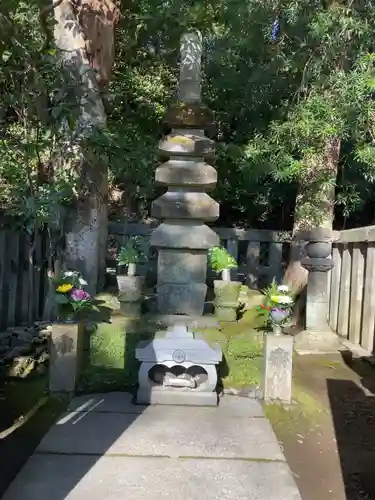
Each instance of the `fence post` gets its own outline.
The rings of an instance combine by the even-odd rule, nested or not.
[[[257,288],[259,276],[259,268],[260,246],[260,242],[254,241],[249,241],[247,248],[246,258],[247,268],[247,279],[246,277],[247,285],[252,289]]]
[[[375,311],[375,295],[374,291],[375,275],[375,247],[373,242],[368,244],[366,258],[366,264],[364,284],[363,320],[362,327],[362,335],[361,344],[363,348],[371,352],[374,350],[374,333]]]
[[[7,291],[5,290],[6,282],[6,272],[8,264],[6,257],[7,233],[5,230],[1,230],[0,233],[0,328],[6,328],[7,312],[7,303],[5,299],[7,299]]]
[[[332,251],[333,267],[331,271],[330,303],[330,326],[332,327],[333,331],[337,331],[338,317],[339,300],[340,290],[341,268],[341,261],[342,263],[340,248],[337,246],[333,246]]]
[[[227,242],[226,248],[229,254],[230,254],[234,257],[237,262],[238,260],[238,241],[233,239],[228,239]],[[231,279],[235,281],[237,277],[238,269],[231,269]]]
[[[352,254],[351,279],[350,307],[349,326],[349,340],[356,344],[360,344],[361,338],[361,326],[362,306],[364,282],[365,256],[365,248],[363,244],[354,244]]]
[[[269,273],[268,280],[270,283],[274,277],[276,282],[280,283],[282,279],[282,257],[283,245],[282,243],[270,242],[269,247]]]
[[[342,252],[342,266],[340,283],[339,294],[338,314],[337,333],[341,336],[347,338],[348,334],[349,322],[349,314],[350,292],[351,264],[351,254],[349,244],[344,244]]]

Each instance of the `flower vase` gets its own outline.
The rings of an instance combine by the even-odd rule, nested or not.
[[[278,308],[274,307],[276,308],[271,309],[270,313],[270,317],[273,325],[273,331],[275,335],[280,335],[283,333],[282,329],[282,325],[290,315],[290,310],[286,309]]]
[[[76,322],[75,315],[71,308],[63,305],[62,305],[58,308],[57,317],[59,323],[72,324]]]
[[[76,322],[76,321],[73,314],[70,314],[68,315],[60,321],[63,323],[70,324],[72,324]]]

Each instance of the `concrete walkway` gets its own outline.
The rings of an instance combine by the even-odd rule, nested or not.
[[[68,411],[47,434],[33,455],[5,494],[2,500],[150,500],[179,498],[185,500],[302,500],[271,426],[257,401],[229,396],[222,398],[219,408],[197,407],[141,407],[131,404],[131,395],[124,393],[113,393],[73,399]]]

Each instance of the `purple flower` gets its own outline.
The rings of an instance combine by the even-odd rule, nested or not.
[[[70,296],[72,300],[77,302],[82,301],[88,300],[90,297],[90,295],[85,291],[81,289],[73,289]]]

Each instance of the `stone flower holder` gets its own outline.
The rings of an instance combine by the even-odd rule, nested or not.
[[[239,297],[242,284],[239,282],[235,282],[220,280],[214,280],[214,286],[215,300],[214,298],[215,315],[219,321],[230,322],[236,321],[237,317],[237,310],[239,303]]]
[[[283,334],[282,325],[286,319],[290,316],[290,310],[274,307],[276,308],[271,309],[270,313],[270,317],[273,325],[273,332],[275,335],[279,335]]]
[[[144,294],[144,288],[145,278],[140,276],[131,276],[117,275],[118,288],[119,292],[118,299],[120,303],[120,310],[126,317],[139,318],[141,314],[141,310]]]
[[[53,393],[74,393],[76,389],[81,371],[84,346],[84,326],[83,322],[60,322],[53,324],[50,336],[49,343],[50,369],[49,367],[49,390]]]

